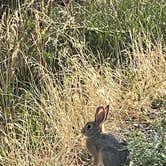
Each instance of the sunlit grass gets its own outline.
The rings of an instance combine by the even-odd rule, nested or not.
[[[148,12],[145,12],[150,2],[140,2],[136,3],[128,1],[125,5],[122,1],[114,1],[110,4],[104,3],[90,3],[90,5],[80,6],[73,2],[66,8],[60,6],[55,3],[46,6],[41,3],[36,7],[33,1],[30,3],[25,3],[9,11],[4,12],[1,20],[0,39],[0,124],[0,161],[1,165],[41,165],[45,166],[58,165],[69,165],[73,166],[80,165],[90,165],[91,161],[86,150],[83,137],[80,132],[81,129],[86,122],[94,119],[95,108],[99,105],[110,104],[110,111],[108,120],[104,129],[120,137],[125,138],[133,129],[133,123],[145,123],[150,124],[153,122],[145,115],[153,111],[151,107],[153,101],[162,101],[164,104],[166,93],[166,79],[165,38],[164,19],[165,13],[163,13],[165,6],[160,3],[154,2]],[[157,13],[160,11],[157,22],[156,18],[147,17],[153,13]],[[140,8],[136,11],[131,7],[135,6]],[[148,23],[143,18],[150,18]],[[122,17],[126,11],[126,18]],[[161,112],[161,109],[157,109],[156,112]],[[138,22],[133,18],[139,18]]]

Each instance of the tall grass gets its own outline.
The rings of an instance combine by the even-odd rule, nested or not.
[[[106,129],[121,137],[125,137],[133,127],[133,123],[152,123],[145,114],[153,111],[151,107],[153,101],[160,101],[165,102],[166,90],[166,77],[165,32],[166,4],[162,1],[129,1],[91,2],[87,2],[82,6],[72,1],[66,8],[58,5],[55,1],[46,3],[44,1],[38,2],[31,1],[13,6],[9,6],[3,13],[0,25],[0,125],[0,161],[1,165],[57,165],[69,165],[73,166],[80,165],[90,165],[91,161],[84,146],[84,140],[80,131],[85,122],[94,118],[95,106],[101,105],[110,104],[111,108],[109,116],[109,120],[106,125]],[[157,109],[156,112],[164,112],[164,110]]]

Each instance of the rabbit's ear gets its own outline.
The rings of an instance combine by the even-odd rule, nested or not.
[[[109,110],[109,106],[108,104],[105,108],[105,119],[103,120],[106,120],[108,115]]]
[[[98,126],[102,123],[104,122],[105,118],[105,111],[104,107],[100,106],[98,108],[97,106],[95,117],[95,122],[96,122]]]

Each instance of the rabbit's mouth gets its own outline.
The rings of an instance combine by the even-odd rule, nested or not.
[[[81,132],[84,136],[88,137],[92,134],[90,132],[85,129],[87,128],[83,128],[81,131]]]
[[[85,135],[85,130],[84,127],[81,131],[82,134]]]
[[[82,134],[87,137],[88,135],[88,134],[85,128],[84,127],[81,131]]]

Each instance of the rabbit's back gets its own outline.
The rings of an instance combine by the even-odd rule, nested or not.
[[[101,147],[105,148],[103,147],[109,147],[114,149],[118,149],[121,150],[125,148],[124,144],[119,141],[116,137],[113,136],[115,135],[109,134],[100,134],[100,135],[96,137],[97,145],[98,143]]]

